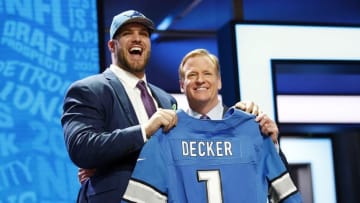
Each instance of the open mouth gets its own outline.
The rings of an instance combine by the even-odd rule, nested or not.
[[[134,55],[138,55],[141,56],[143,51],[141,47],[133,47],[129,49],[129,53]]]

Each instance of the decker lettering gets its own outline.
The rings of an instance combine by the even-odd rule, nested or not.
[[[231,142],[227,141],[182,141],[182,155],[184,156],[197,157],[204,157],[208,156],[211,157],[215,157],[232,156],[232,151]]]

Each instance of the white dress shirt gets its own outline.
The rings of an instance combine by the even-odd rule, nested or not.
[[[140,79],[135,76],[132,74],[113,64],[111,66],[110,64],[110,69],[117,77],[120,81],[124,87],[127,94],[134,108],[137,117],[141,126],[143,138],[144,138],[144,141],[147,141],[145,130],[143,126],[144,123],[148,121],[149,117],[148,119],[147,113],[145,107],[142,102],[140,90],[136,87],[137,84]],[[156,107],[158,107],[158,105],[156,101],[152,95],[150,89],[147,87],[149,93],[153,98]],[[145,75],[141,80],[143,80],[147,85],[146,77]]]
[[[219,101],[217,105],[209,111],[206,115],[212,120],[222,120],[223,118],[223,114],[224,108],[221,101]],[[196,118],[201,118],[199,117],[203,115],[198,113],[194,111],[190,108],[189,107],[186,111],[188,115],[189,115]]]

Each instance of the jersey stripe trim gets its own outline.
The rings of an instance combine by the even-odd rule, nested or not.
[[[284,173],[284,174],[271,182],[271,186],[275,193],[277,197],[275,198],[278,199],[280,202],[297,191],[297,189],[293,182],[292,181],[290,176],[289,173]]]
[[[124,195],[123,198],[124,199],[128,201],[140,203],[166,203],[167,201],[167,196],[159,192],[150,186],[142,183],[138,181],[131,179],[129,182],[128,186]]]

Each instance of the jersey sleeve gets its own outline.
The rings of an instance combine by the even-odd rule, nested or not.
[[[168,188],[166,178],[169,177],[165,174],[167,173],[165,160],[162,154],[164,153],[161,147],[160,141],[161,137],[161,133],[157,133],[145,144],[140,154],[136,164],[135,168],[131,177],[127,188],[123,197],[122,202],[137,202],[160,203],[167,202],[167,192]]]
[[[264,150],[266,151],[265,162],[266,168],[265,170],[266,176],[269,182],[269,198],[271,203],[275,203],[279,202],[286,203],[301,203],[302,199],[300,194],[292,180],[289,173],[285,167],[285,166],[276,150],[274,145],[272,141],[268,136],[264,140]]]

